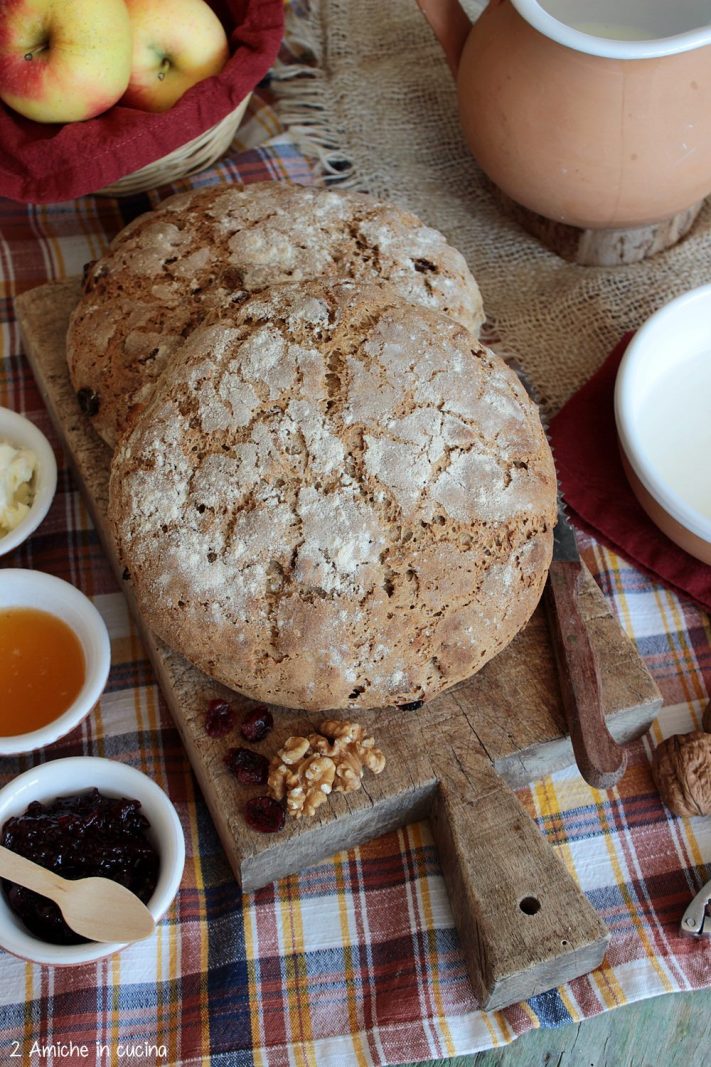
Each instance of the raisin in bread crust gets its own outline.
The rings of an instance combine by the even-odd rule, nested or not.
[[[109,514],[122,559],[129,569],[141,612],[156,633],[206,672],[256,700],[305,709],[364,708],[425,700],[474,673],[507,644],[529,618],[539,600],[550,560],[556,511],[556,475],[537,411],[509,367],[447,316],[406,304],[392,287],[319,283],[277,287],[249,299],[225,322],[195,331],[158,385],[151,402],[117,450],[112,467]]]

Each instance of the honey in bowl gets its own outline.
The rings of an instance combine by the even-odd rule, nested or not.
[[[24,608],[0,608],[0,736],[13,736],[34,731],[53,721],[71,706],[84,684],[86,667],[82,646],[76,634],[63,620],[48,612]]]

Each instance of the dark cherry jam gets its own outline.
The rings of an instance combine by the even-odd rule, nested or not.
[[[68,879],[96,876],[106,877],[123,885],[132,891],[145,903],[151,898],[158,880],[160,863],[158,854],[145,835],[150,823],[140,812],[140,802],[133,799],[108,797],[93,789],[81,795],[60,797],[50,803],[32,802],[23,815],[8,819],[2,830],[2,844],[9,849]],[[3,888],[10,907],[22,920],[29,931],[45,941],[56,944],[77,944],[87,941],[67,927],[56,904],[36,893],[3,879]]]

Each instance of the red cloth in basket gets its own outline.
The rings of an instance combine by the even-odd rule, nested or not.
[[[0,103],[0,196],[32,203],[46,203],[72,199],[98,190],[163,157],[200,135],[233,111],[268,71],[276,56],[283,34],[284,0],[208,0],[226,28],[230,42],[230,58],[221,73],[194,85],[169,111],[155,114],[117,105],[92,120],[63,124],[44,124],[29,120]]]

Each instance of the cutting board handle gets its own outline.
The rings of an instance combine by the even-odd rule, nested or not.
[[[604,957],[609,934],[586,897],[505,784],[485,766],[478,754],[470,752],[457,760],[457,773],[453,778],[441,777],[430,818],[451,903],[473,988],[482,1008],[492,1010],[529,998],[598,967]],[[472,788],[463,787],[462,771],[468,762],[476,776],[465,775]]]

